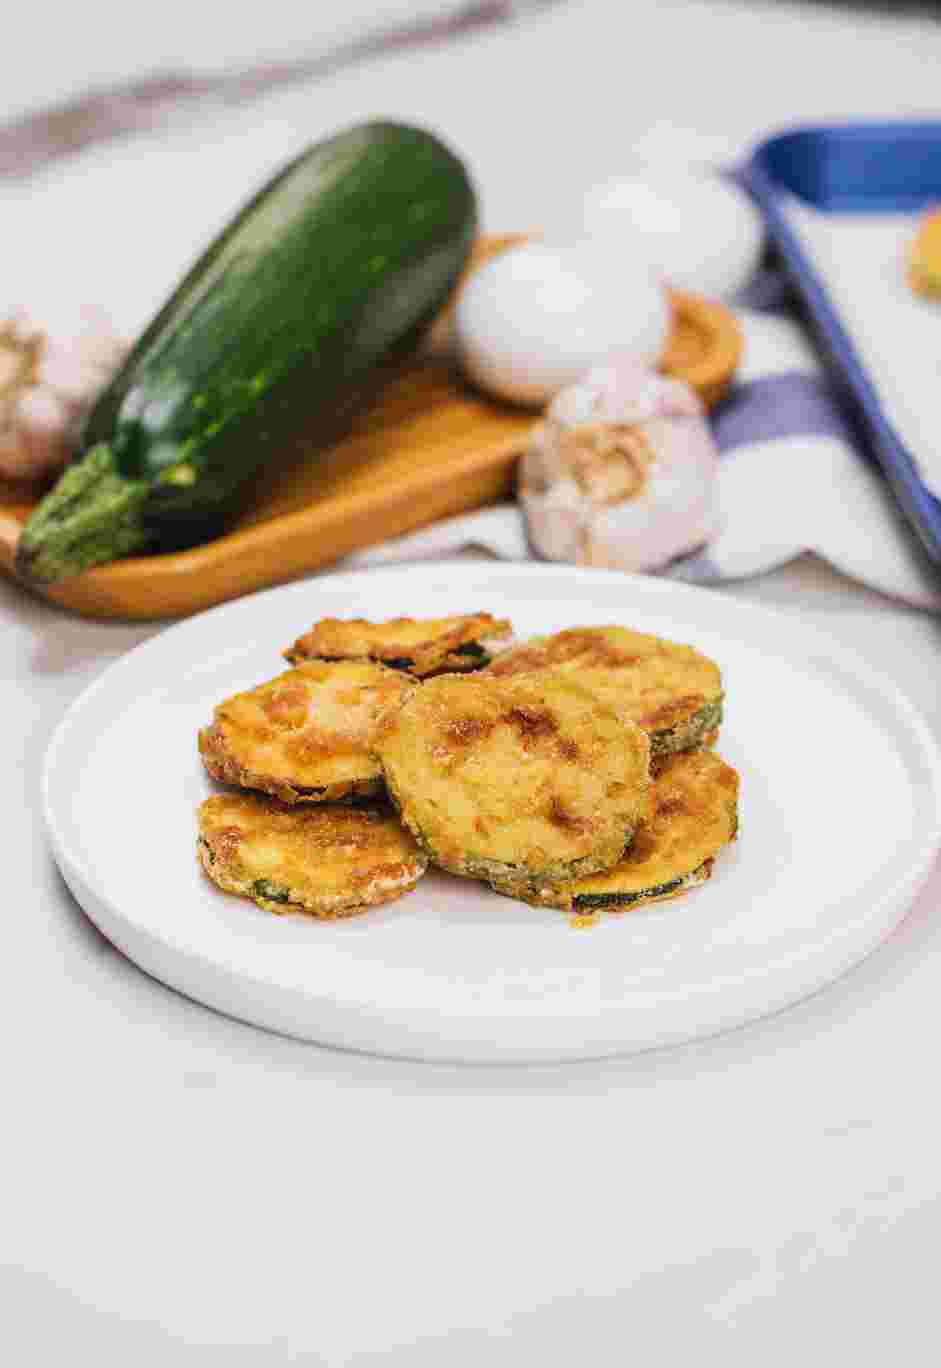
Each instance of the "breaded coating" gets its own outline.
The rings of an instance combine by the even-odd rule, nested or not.
[[[572,675],[600,699],[617,708],[649,734],[653,756],[681,751],[700,745],[710,733],[716,733],[722,717],[723,690],[719,666],[692,647],[617,626],[568,629],[547,637],[537,637],[504,651],[485,671],[487,676],[510,677],[553,667]]]
[[[399,707],[420,685],[406,675],[372,662],[314,662],[287,671],[256,689],[234,695],[216,708],[212,724],[199,733],[199,750],[208,773],[216,780],[271,794],[288,803],[336,801],[343,798],[381,794],[383,790],[381,769],[373,750],[378,723],[387,710]]]
[[[698,750],[665,757],[654,766],[650,814],[641,824],[623,857],[612,869],[559,887],[516,880],[493,881],[497,891],[527,902],[558,907],[568,911],[587,912],[602,908],[615,912],[646,903],[674,897],[708,880],[715,857],[738,833],[739,774],[712,751]]]
[[[390,808],[290,807],[258,794],[227,794],[210,797],[199,808],[198,856],[209,878],[225,891],[252,899],[262,909],[279,914],[306,912],[322,918],[346,917],[375,904],[390,901],[413,889],[428,863]]]
[[[377,746],[389,793],[421,846],[435,863],[459,875],[482,878],[520,876],[554,883],[603,869],[619,859],[646,807],[649,784],[649,742],[645,733],[589,692],[572,675],[553,671],[516,678],[444,675],[425,683],[397,712],[388,714],[380,726]]]
[[[506,638],[512,629],[509,621],[496,619],[489,612],[435,619],[400,618],[374,623],[364,619],[322,619],[283,653],[285,658],[293,662],[314,658],[331,660],[348,659],[373,660],[420,677],[446,672],[474,671],[489,663],[491,657],[484,643]]]

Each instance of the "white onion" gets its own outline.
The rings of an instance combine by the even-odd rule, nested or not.
[[[458,355],[466,374],[480,388],[500,398],[522,405],[541,405],[616,348],[626,348],[643,361],[657,363],[671,325],[667,294],[647,263],[619,251],[613,243],[584,242],[558,246],[542,242],[525,243],[500,254],[473,275],[462,292],[455,312],[455,336]]]
[[[756,272],[764,244],[764,224],[758,211],[746,193],[707,168],[650,167],[597,186],[587,194],[578,210],[567,223],[568,233],[575,239],[588,235],[617,244],[625,256],[635,250],[652,261],[673,287],[731,303]]]

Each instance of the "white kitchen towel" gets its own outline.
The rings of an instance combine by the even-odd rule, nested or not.
[[[789,310],[786,289],[772,273],[765,274],[749,291],[749,305],[738,310],[746,334],[743,364],[733,391],[711,418],[720,455],[719,478],[720,521],[717,536],[699,552],[674,562],[660,573],[690,582],[713,583],[755,576],[784,564],[807,551],[814,551],[842,573],[888,595],[929,611],[941,611],[941,570],[928,562],[881,476],[860,445],[853,426],[798,322]],[[343,564],[352,567],[436,557],[475,547],[503,559],[530,559],[534,554],[528,542],[524,518],[516,505],[509,503],[452,519],[348,557]]]

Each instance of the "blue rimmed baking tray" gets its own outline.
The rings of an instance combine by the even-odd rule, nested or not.
[[[923,483],[912,456],[884,414],[877,393],[828,294],[827,285],[808,260],[782,206],[784,195],[793,195],[821,212],[837,214],[897,212],[911,213],[941,202],[941,121],[802,126],[780,132],[757,145],[738,175],[764,213],[770,239],[807,311],[810,324],[853,405],[872,450],[900,506],[933,561],[941,568],[941,503]]]

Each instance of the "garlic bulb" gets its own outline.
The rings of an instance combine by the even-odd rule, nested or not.
[[[633,355],[618,354],[557,395],[519,464],[518,493],[532,544],[539,553],[552,560],[635,571],[654,570],[707,542],[716,529],[716,449],[700,402],[689,386],[646,369]]]
[[[0,479],[33,480],[53,473],[66,464],[76,431],[94,399],[116,371],[127,351],[126,344],[111,331],[106,322],[85,310],[73,326],[51,333],[36,319],[22,312],[0,322]]]

